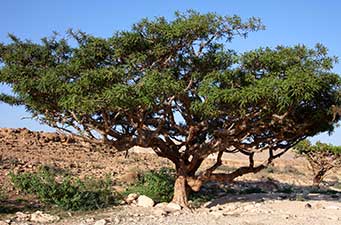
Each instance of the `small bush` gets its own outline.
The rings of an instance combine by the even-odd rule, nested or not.
[[[283,171],[281,172],[285,173],[289,173],[297,175],[304,175],[304,173],[303,173],[296,168],[290,165],[286,165],[283,169]]]
[[[158,171],[149,171],[139,177],[138,182],[133,185],[127,188],[125,194],[127,195],[130,193],[137,193],[141,195],[145,195],[151,198],[157,202],[167,202],[171,200],[173,196],[175,178],[174,177],[174,171],[168,168],[162,168]]]
[[[99,180],[91,178],[83,180],[78,179],[73,179],[69,176],[62,177],[58,177],[59,182],[58,183],[56,175],[46,168],[42,168],[35,173],[25,173],[17,174],[11,173],[10,177],[15,187],[26,193],[35,195],[43,202],[52,204],[67,210],[88,210],[102,208],[114,203],[113,193],[111,191],[111,182],[109,178],[105,180]]]
[[[191,207],[195,208],[199,208],[202,204],[212,200],[216,198],[217,196],[213,193],[193,192],[192,192],[189,197],[189,199],[191,202]]]

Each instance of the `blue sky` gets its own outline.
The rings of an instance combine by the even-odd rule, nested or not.
[[[340,42],[341,30],[341,1],[335,0],[303,0],[299,1],[289,0],[260,0],[256,1],[248,0],[229,1],[225,0],[171,0],[167,1],[157,0],[127,0],[123,1],[107,0],[92,1],[88,0],[60,0],[56,1],[48,0],[32,0],[28,1],[16,0],[1,0],[0,27],[0,42],[9,42],[7,33],[12,33],[21,38],[39,41],[42,37],[51,35],[53,30],[63,35],[68,28],[79,29],[88,33],[104,37],[108,37],[118,30],[129,30],[132,24],[144,17],[164,16],[171,19],[176,10],[183,11],[193,9],[202,12],[216,12],[222,15],[230,15],[237,14],[244,18],[254,16],[262,18],[263,22],[266,26],[266,31],[250,34],[248,39],[239,39],[231,43],[231,47],[241,52],[263,46],[267,46],[303,44],[312,47],[317,43],[322,43],[330,49],[330,54],[341,57],[341,46]],[[10,107],[0,102],[0,127],[27,127],[33,130],[52,130],[39,124],[35,121],[20,118],[29,116],[22,107]],[[319,140],[341,146],[341,128],[339,128],[330,136],[323,134],[313,138],[313,140]],[[335,66],[334,71],[341,74],[341,64]],[[0,92],[9,90],[5,87],[0,85]]]

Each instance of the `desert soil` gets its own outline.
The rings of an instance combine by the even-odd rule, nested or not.
[[[257,174],[248,175],[238,179],[233,184],[210,184],[202,188],[209,193],[214,193],[214,197],[191,210],[167,211],[157,207],[144,208],[134,205],[121,205],[90,212],[69,212],[46,209],[32,196],[21,196],[12,186],[8,177],[9,172],[35,171],[41,165],[48,166],[57,170],[66,171],[70,174],[83,178],[87,176],[100,177],[111,175],[114,187],[118,191],[123,191],[127,186],[135,181],[139,174],[149,170],[173,166],[168,160],[158,158],[149,149],[133,148],[126,158],[125,153],[118,153],[113,149],[87,144],[68,136],[54,133],[33,132],[26,129],[20,129],[0,128],[0,193],[7,198],[0,198],[1,207],[10,208],[8,213],[0,213],[0,225],[7,224],[38,224],[38,223],[20,219],[20,215],[24,212],[28,215],[39,210],[52,215],[56,215],[60,218],[48,224],[91,224],[152,225],[167,224],[172,225],[189,224],[193,225],[212,224],[255,225],[276,224],[324,224],[328,225],[341,224],[341,171],[334,171],[329,174],[324,183],[320,192],[313,192],[311,186],[312,175],[305,160],[297,157],[289,151],[283,158],[276,161],[272,167]],[[229,171],[247,163],[247,159],[240,155],[234,154],[224,155],[224,165],[220,167],[220,171]],[[267,156],[261,153],[256,161],[262,161]],[[202,167],[207,167],[213,163],[209,158]]]

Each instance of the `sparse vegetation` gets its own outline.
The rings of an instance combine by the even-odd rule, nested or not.
[[[196,208],[200,207],[202,204],[212,200],[213,199],[217,198],[217,196],[213,193],[207,192],[209,193],[203,192],[194,192],[189,195],[189,199],[191,202],[191,207]]]
[[[11,180],[16,188],[25,193],[36,195],[41,202],[52,204],[67,210],[86,210],[97,209],[105,207],[115,203],[115,199],[111,189],[111,183],[110,179],[101,180],[92,178],[88,178],[84,180],[80,180],[79,178],[73,178],[69,176],[58,176],[50,170],[46,169],[46,167],[42,167],[36,173],[23,173],[17,174],[11,173],[10,176]]]
[[[167,202],[171,200],[173,196],[174,187],[173,187],[175,176],[174,170],[167,168],[162,168],[157,171],[149,171],[143,174],[139,177],[137,182],[133,185],[127,188],[125,194],[133,193],[137,193],[141,195],[145,195],[151,198],[156,202]]]
[[[2,187],[0,187],[0,202],[6,199],[6,194]]]

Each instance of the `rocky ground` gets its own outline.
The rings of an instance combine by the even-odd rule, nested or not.
[[[33,196],[21,196],[12,186],[8,178],[8,173],[12,171],[16,172],[33,171],[42,165],[61,170],[82,178],[87,176],[102,177],[108,174],[113,178],[113,188],[121,192],[129,183],[133,183],[139,174],[144,171],[164,167],[172,167],[168,160],[158,158],[147,150],[136,148],[126,157],[125,153],[116,153],[114,149],[95,146],[82,142],[69,136],[51,133],[33,132],[26,129],[10,129],[2,128],[0,132],[0,200],[1,206],[10,209],[5,213],[0,213],[0,224],[93,224],[97,225],[106,224],[120,224],[124,225],[137,224],[141,225],[166,224],[174,225],[187,224],[234,224],[238,225],[275,224],[341,224],[341,172],[334,172],[329,175],[321,190],[317,191],[310,188],[311,180],[311,174],[307,167],[307,163],[302,159],[296,159],[293,153],[289,153],[271,167],[257,174],[248,175],[239,179],[235,183],[223,185],[209,184],[205,189],[214,191],[209,201],[200,205],[196,204],[196,208],[191,210],[180,210],[163,203],[153,207],[143,207],[136,201],[129,205],[125,204],[106,209],[89,212],[67,212],[43,207]],[[245,159],[238,155],[226,155],[224,159],[224,165],[219,168],[223,171],[228,171],[246,163]],[[212,162],[208,159],[203,166],[209,166]],[[260,153],[259,162],[264,157]]]

